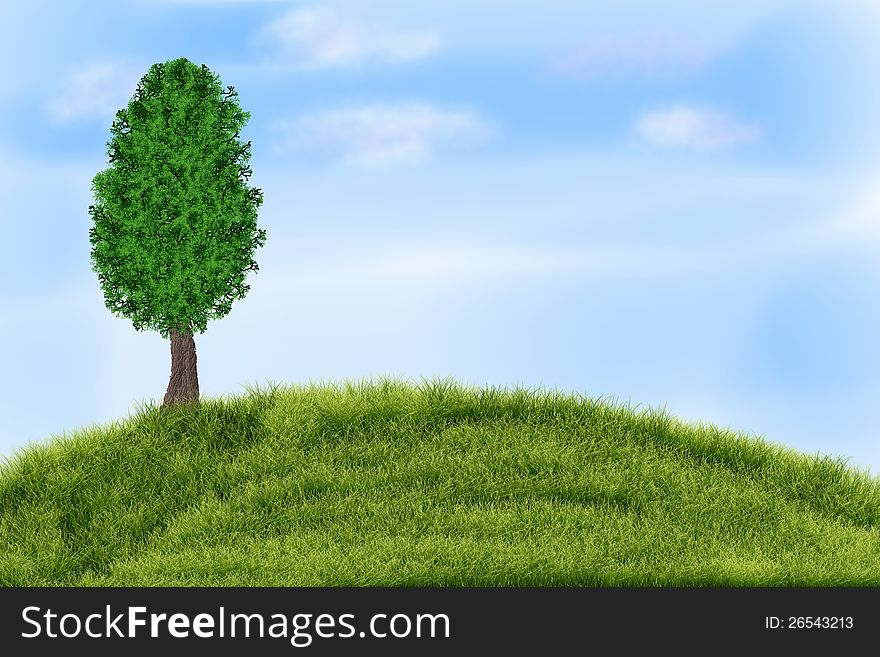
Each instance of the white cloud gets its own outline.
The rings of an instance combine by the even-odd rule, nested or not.
[[[434,51],[438,44],[437,36],[429,32],[395,32],[344,17],[331,8],[296,8],[286,13],[265,27],[262,35],[274,48],[276,57],[284,63],[302,69],[309,70],[352,67],[366,63],[402,63],[422,58]]]
[[[277,3],[286,4],[290,4],[292,0],[145,0],[158,5],[170,5],[223,6],[246,5],[271,4]]]
[[[664,36],[633,36],[626,38],[607,36],[596,38],[557,57],[551,64],[551,70],[561,75],[582,79],[589,79],[611,75],[616,76],[646,76],[695,73],[705,67],[716,54],[709,48],[684,39]]]
[[[638,136],[653,146],[664,148],[704,151],[710,151],[733,147],[754,142],[761,136],[762,131],[759,125],[742,122],[720,111],[686,105],[679,105],[669,108],[645,113],[635,121],[634,131]]]
[[[46,109],[53,122],[64,123],[78,120],[97,119],[108,119],[115,115],[116,111],[125,106],[133,93],[141,73],[131,66],[117,62],[104,62],[90,65],[74,73],[65,84],[60,94],[46,104]]]
[[[849,0],[847,4],[854,10],[861,12],[863,18],[873,21],[875,26],[880,26],[880,9],[875,0]]]
[[[394,105],[380,104],[333,110],[302,116],[291,122],[279,124],[279,129],[284,134],[282,149],[294,152],[308,151],[319,152],[341,157],[347,163],[368,166],[380,166],[429,159],[438,149],[464,146],[480,143],[488,137],[491,131],[487,123],[472,112],[443,110],[424,103],[413,102]]]

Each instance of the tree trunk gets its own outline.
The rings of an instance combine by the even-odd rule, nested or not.
[[[163,402],[163,406],[172,406],[197,402],[199,397],[199,386],[198,382],[196,348],[192,333],[170,330],[171,344],[171,373],[166,393]]]

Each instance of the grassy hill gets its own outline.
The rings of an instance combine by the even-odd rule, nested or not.
[[[149,405],[127,420],[30,446],[0,467],[0,585],[144,585],[635,586],[880,585],[880,481],[837,460],[802,454],[713,427],[684,424],[664,414],[561,393],[464,388],[447,381],[417,384],[382,382],[259,389],[239,398],[204,400],[198,407],[165,412]]]

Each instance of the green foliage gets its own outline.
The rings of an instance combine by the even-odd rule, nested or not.
[[[145,405],[130,419],[27,448],[0,468],[0,586],[322,586],[879,586],[880,578],[880,481],[830,458],[808,455],[713,427],[684,424],[652,409],[636,412],[625,406],[556,392],[466,388],[446,380],[413,384],[387,380],[348,384],[258,388],[241,397],[203,400],[199,405],[165,410]]]
[[[204,65],[200,67],[183,58],[153,65],[139,83],[129,104],[115,115],[108,144],[109,167],[95,176],[91,187],[96,201],[89,209],[93,222],[90,235],[92,265],[98,276],[107,306],[113,313],[131,319],[136,330],[155,329],[167,338],[170,330],[203,332],[209,320],[226,316],[234,300],[244,298],[249,288],[245,283],[247,272],[259,269],[253,257],[255,249],[265,243],[265,231],[257,228],[257,211],[262,202],[262,191],[246,184],[252,172],[249,165],[251,143],[240,141],[240,132],[250,116],[239,107],[237,92],[231,87],[223,88],[219,78]]]

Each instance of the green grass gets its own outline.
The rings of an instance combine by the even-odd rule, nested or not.
[[[124,421],[29,446],[0,467],[0,584],[7,586],[326,585],[439,586],[880,586],[880,480],[846,466],[845,460],[801,454],[767,442],[710,426],[685,424],[663,413],[558,392],[465,388],[446,380],[414,384],[384,380],[375,382],[255,389],[243,397],[204,400],[196,407],[166,412],[148,405]]]

